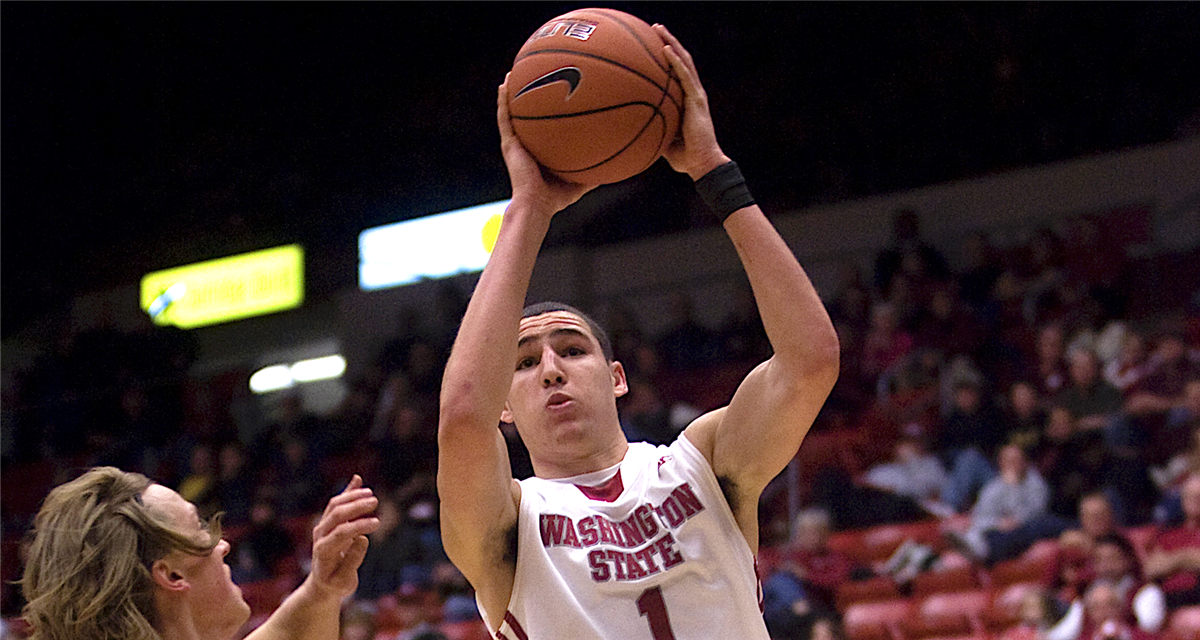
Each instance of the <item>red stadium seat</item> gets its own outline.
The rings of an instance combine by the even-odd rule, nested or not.
[[[914,607],[913,602],[906,598],[858,603],[848,606],[843,615],[843,627],[848,640],[904,640],[899,630],[900,621],[911,614]]]
[[[1012,584],[1028,582],[1042,582],[1049,571],[1052,560],[1048,561],[1036,558],[1023,557],[996,563],[987,573],[990,586],[995,589],[1002,589]]]
[[[844,612],[847,607],[855,603],[897,599],[901,597],[897,584],[890,577],[880,576],[864,580],[841,582],[835,590],[835,604],[838,610]]]
[[[982,612],[992,603],[989,591],[978,589],[951,593],[934,593],[918,601],[911,614],[899,621],[899,628],[905,638],[924,638],[945,636],[984,635],[985,631],[981,618]]]
[[[913,595],[918,596],[923,596],[935,593],[967,591],[978,589],[983,586],[976,568],[970,565],[962,565],[956,567],[926,571],[918,574],[913,581]]]

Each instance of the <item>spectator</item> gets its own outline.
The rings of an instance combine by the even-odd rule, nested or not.
[[[947,361],[957,356],[966,356],[975,361],[984,337],[984,329],[973,308],[961,302],[956,289],[950,284],[941,284],[934,287],[919,319],[913,342],[917,348],[932,349],[940,352]]]
[[[1045,513],[1049,498],[1049,488],[1037,470],[1031,466],[1020,448],[1009,444],[1000,450],[998,463],[999,475],[985,485],[971,513],[970,524],[965,534],[952,529],[945,532],[949,542],[972,562],[987,565],[1019,555],[1038,539],[1055,536],[1061,532],[1061,528],[1046,527],[1046,522],[1034,517]]]
[[[716,362],[719,357],[718,341],[715,333],[698,322],[695,317],[691,297],[685,292],[679,291],[670,295],[668,301],[668,326],[655,343],[656,350],[662,358],[664,366],[671,371],[683,371],[705,367]]]
[[[244,583],[277,577],[285,571],[284,560],[294,559],[296,550],[288,531],[280,523],[274,503],[268,492],[264,492],[256,498],[252,507],[249,528],[238,541],[231,564],[235,582]]]
[[[1068,379],[1066,366],[1064,362],[1065,344],[1062,325],[1050,323],[1043,326],[1038,332],[1036,341],[1035,364],[1032,372],[1039,385],[1039,392],[1044,396],[1053,397],[1066,387]]]
[[[653,444],[671,444],[679,432],[672,423],[670,410],[663,401],[655,386],[647,378],[632,375],[628,380],[629,392],[618,400],[621,424],[628,440],[649,442]]]
[[[1115,587],[1106,581],[1096,581],[1089,588],[1082,600],[1082,604],[1072,606],[1077,612],[1069,611],[1062,621],[1046,634],[1046,640],[1154,640],[1159,636],[1144,630],[1130,621],[1132,614],[1129,606]]]
[[[1085,495],[1079,502],[1077,526],[1062,531],[1058,539],[1058,545],[1049,575],[1049,583],[1061,601],[1069,602],[1081,596],[1086,587],[1095,577],[1092,559],[1096,542],[1103,537],[1120,533],[1112,504],[1104,492],[1094,492]],[[1048,513],[1046,517],[1059,517]]]
[[[1183,520],[1183,516],[1180,493],[1181,486],[1191,475],[1200,474],[1200,423],[1192,428],[1190,445],[1171,458],[1163,467],[1152,470],[1152,474],[1162,493],[1162,497],[1156,509],[1155,520],[1161,523],[1176,523]]]
[[[1044,640],[1047,633],[1061,617],[1061,606],[1051,593],[1042,589],[1032,589],[1027,591],[1020,601],[1018,611],[1019,619],[1017,623],[1005,630],[999,635],[999,640]]]
[[[212,447],[206,444],[197,444],[192,447],[189,459],[189,471],[177,487],[177,491],[184,499],[197,505],[202,512],[209,513],[215,511],[216,501],[215,491],[217,480],[216,468],[214,464]]]
[[[1000,414],[991,403],[985,400],[980,381],[971,377],[965,377],[955,384],[951,412],[944,418],[936,449],[949,469],[949,478],[942,493],[942,501],[958,512],[964,512],[969,508],[977,492],[996,475],[989,461],[1003,443],[1004,427]]]
[[[1122,398],[1120,392],[1100,376],[1099,364],[1094,353],[1088,349],[1077,349],[1068,354],[1069,370],[1069,382],[1056,398],[1056,403],[1070,411],[1075,421],[1076,428],[1084,430],[1102,430],[1109,429],[1114,417],[1121,408]]]
[[[1151,542],[1145,565],[1147,577],[1160,583],[1164,592],[1167,604],[1172,609],[1182,606],[1200,604],[1200,523],[1200,473],[1194,473],[1181,485],[1181,501],[1185,519],[1179,526],[1163,530]]]
[[[1101,630],[1101,635],[1096,635],[1105,623],[1133,624],[1143,633],[1154,634],[1161,629],[1166,619],[1167,610],[1162,590],[1156,584],[1145,582],[1134,548],[1125,537],[1118,534],[1102,535],[1095,543],[1091,556],[1096,578],[1083,597],[1074,601],[1063,619],[1055,628],[1052,634],[1055,638],[1112,638]],[[1095,591],[1096,586],[1111,588],[1119,611],[1111,611],[1108,593],[1097,601]],[[1103,614],[1095,610],[1095,604],[1100,604]]]
[[[793,634],[808,614],[815,612],[831,613],[836,611],[834,595],[838,585],[850,580],[855,568],[854,563],[848,556],[829,547],[828,542],[831,529],[830,514],[822,508],[808,508],[797,516],[791,540],[771,563],[761,567],[767,576],[763,585],[764,611],[769,629],[774,633]]]
[[[1065,407],[1050,407],[1042,437],[1034,454],[1038,469],[1047,483],[1054,487],[1054,493],[1050,497],[1050,512],[1071,519],[1085,495],[1105,489],[1111,463],[1108,451],[1104,444],[1104,438],[1096,431],[1080,431],[1075,429],[1075,421]],[[1113,504],[1118,513],[1122,512],[1124,504]]]
[[[1146,350],[1145,340],[1141,334],[1132,330],[1127,330],[1122,338],[1120,349],[1116,357],[1106,363],[1103,372],[1104,379],[1120,391],[1124,392],[1135,386],[1148,372],[1150,365],[1149,356]]]
[[[877,378],[912,350],[913,338],[899,327],[896,309],[893,305],[886,303],[878,303],[872,308],[870,328],[865,338],[863,352],[863,374],[872,380]]]
[[[254,488],[257,484],[256,474],[250,468],[244,448],[239,442],[231,441],[222,446],[218,455],[219,469],[214,493],[221,510],[225,513],[223,521],[232,525],[243,524],[249,520]]]
[[[928,505],[939,502],[943,489],[949,478],[939,458],[928,452],[923,439],[916,435],[905,435],[895,444],[893,456],[890,461],[875,466],[869,469],[862,480],[866,485],[907,497],[924,505]]]
[[[340,617],[339,632],[339,640],[375,640],[377,628],[373,612],[361,604],[351,604],[342,610]]]
[[[1046,410],[1041,404],[1036,386],[1027,381],[1017,381],[1010,386],[1002,412],[1001,419],[1005,444],[1017,444],[1031,457],[1035,455],[1042,441],[1042,434],[1047,418]]]
[[[874,284],[877,291],[886,291],[891,287],[894,277],[900,273],[920,273],[936,280],[946,280],[950,272],[944,257],[939,251],[921,238],[918,213],[914,209],[902,208],[894,212],[892,222],[892,237],[890,246],[879,253],[874,262]]]

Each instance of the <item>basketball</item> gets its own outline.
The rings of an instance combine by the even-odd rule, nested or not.
[[[566,181],[587,184],[609,184],[632,177],[652,165],[676,136],[683,103],[683,91],[662,49],[664,40],[643,20],[618,10],[589,8],[572,11],[551,20],[534,32],[519,50],[507,84],[510,121],[519,140],[543,167]]]

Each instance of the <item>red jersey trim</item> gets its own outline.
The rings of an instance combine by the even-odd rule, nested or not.
[[[620,471],[612,477],[612,478],[600,485],[593,487],[588,487],[580,485],[575,485],[588,499],[613,503],[620,496],[624,489]]]
[[[520,624],[512,613],[506,610],[504,618],[504,621],[508,623],[513,632],[516,634],[517,640],[529,640],[528,636]],[[500,636],[499,632],[497,635]]]

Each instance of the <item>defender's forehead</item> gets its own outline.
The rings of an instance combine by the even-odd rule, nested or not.
[[[519,326],[518,339],[519,343],[524,342],[537,337],[546,336],[561,330],[578,331],[592,340],[596,339],[587,323],[580,317],[568,311],[551,311],[521,319]]]

